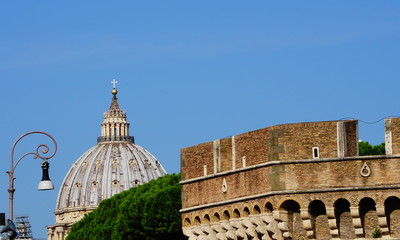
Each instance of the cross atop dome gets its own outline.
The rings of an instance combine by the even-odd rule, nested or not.
[[[113,81],[110,82],[113,84],[113,88],[116,88],[116,84],[118,83],[114,78]]]
[[[111,80],[111,84],[113,84],[112,95],[113,93],[114,97],[116,96],[118,92],[116,88],[116,84],[118,83],[114,78],[112,82]]]

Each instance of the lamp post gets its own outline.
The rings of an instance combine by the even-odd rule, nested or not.
[[[13,202],[15,189],[14,188],[14,179],[15,181],[14,174],[15,170],[20,161],[25,157],[29,155],[33,155],[34,160],[35,159],[39,158],[43,160],[41,164],[42,170],[42,179],[38,186],[38,190],[51,190],[55,188],[49,177],[48,171],[49,167],[48,159],[52,158],[56,154],[57,150],[57,144],[54,138],[50,134],[43,132],[37,131],[33,131],[24,134],[19,137],[14,143],[12,147],[11,153],[10,164],[10,171],[7,171],[9,178],[9,190],[8,188],[9,196],[9,219],[13,221]],[[46,144],[42,144],[38,145],[35,152],[30,152],[26,153],[21,157],[14,163],[14,151],[17,144],[21,139],[32,134],[40,134],[45,135],[51,139],[54,144],[54,151],[51,155],[47,156],[42,156],[41,154],[46,154],[49,152],[49,148]],[[41,149],[41,153],[39,152]]]

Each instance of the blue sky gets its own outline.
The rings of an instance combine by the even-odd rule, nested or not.
[[[56,186],[56,191],[38,192],[36,188],[41,176],[40,161],[29,158],[24,159],[15,172],[15,215],[25,214],[30,216],[35,237],[46,238],[45,225],[55,224],[53,212],[59,187],[70,166],[78,157],[95,144],[100,132],[103,111],[108,109],[111,99],[111,79],[117,78],[120,104],[126,111],[136,143],[146,148],[158,158],[169,173],[179,172],[179,150],[185,147],[277,124],[355,118],[360,120],[359,137],[376,145],[384,141],[382,118],[400,115],[398,100],[400,70],[399,66],[400,46],[400,1],[390,1],[178,1],[3,1],[0,11],[0,75],[2,90],[0,97],[3,107],[0,121],[2,166],[0,170],[0,211],[8,213],[8,181],[9,159],[12,143],[23,133],[35,130],[46,131],[55,137],[59,145],[58,154],[51,160],[50,175]],[[16,156],[32,150],[45,139],[31,136],[18,146]]]

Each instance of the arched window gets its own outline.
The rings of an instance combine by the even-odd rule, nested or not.
[[[273,211],[273,207],[271,203],[269,202],[268,201],[265,205],[265,212],[270,213],[274,212]]]
[[[250,214],[250,212],[248,208],[246,206],[243,211],[243,217],[248,217]]]
[[[289,232],[289,233],[292,239],[303,239],[301,238],[307,239],[307,234],[303,226],[303,223],[300,214],[300,206],[296,201],[292,200],[287,200],[281,204],[280,209],[280,215],[281,219],[287,222],[288,229],[285,230]]]
[[[184,223],[183,225],[186,226],[190,226],[191,224],[190,219],[189,218],[185,218]]]
[[[226,209],[223,213],[223,220],[229,220],[230,219],[230,215],[228,211]]]
[[[356,238],[355,231],[353,224],[353,222],[350,210],[350,204],[346,199],[342,199],[342,198],[337,200],[334,204],[336,222],[338,229],[339,233],[339,237],[342,239],[352,239]]]
[[[319,157],[319,148],[318,147],[314,147],[312,148],[313,152],[313,157],[314,159],[318,159]]]
[[[194,224],[196,225],[200,225],[201,223],[200,217],[198,216],[196,216],[194,220]]]
[[[233,213],[233,216],[231,217],[236,218],[240,218],[240,213],[238,209],[235,209]]]
[[[203,223],[210,223],[210,218],[208,214],[206,214],[203,219]]]
[[[253,214],[255,214],[256,215],[261,213],[260,207],[257,205],[256,204],[253,208]]]
[[[328,239],[332,238],[330,231],[329,225],[328,218],[326,214],[326,210],[325,205],[322,201],[318,200],[313,200],[309,205],[309,209],[310,217],[312,221],[313,232],[316,239]]]
[[[219,222],[220,221],[220,217],[219,213],[215,212],[217,213],[214,213],[212,221],[215,222]]]
[[[359,206],[359,210],[361,222],[363,227],[364,231],[365,238],[372,238],[373,236],[372,234],[376,228],[379,228],[378,218],[377,214],[374,200],[370,198],[364,198],[360,201]]]
[[[392,196],[385,200],[385,213],[387,220],[388,228],[389,226],[390,236],[393,238],[400,238],[400,227],[399,229],[400,223],[400,199],[397,197]]]

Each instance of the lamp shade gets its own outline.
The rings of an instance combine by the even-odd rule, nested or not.
[[[42,179],[38,186],[38,190],[50,190],[54,189],[54,186],[49,177],[49,171],[48,173],[49,167],[49,163],[46,161],[45,161],[41,164],[42,170]]]
[[[40,181],[40,182],[38,186],[38,190],[42,191],[43,190],[53,190],[54,188],[54,184],[49,180],[44,180]]]

